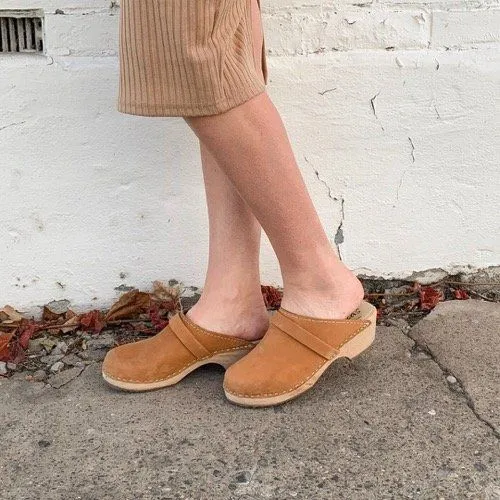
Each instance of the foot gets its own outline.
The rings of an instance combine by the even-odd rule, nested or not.
[[[221,304],[220,302],[215,306],[208,304],[201,299],[187,311],[186,316],[196,324],[207,330],[213,331],[222,334],[250,341],[261,339],[267,330],[269,325],[269,315],[263,302],[261,296],[257,304],[251,305],[244,303],[234,303],[226,302]]]
[[[358,308],[364,297],[363,285],[353,272],[342,263],[338,261],[330,271],[319,276],[311,277],[296,285],[285,286],[281,307],[286,310],[297,314],[326,319],[345,319]]]

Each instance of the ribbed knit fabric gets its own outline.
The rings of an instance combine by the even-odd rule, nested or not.
[[[242,103],[265,90],[268,80],[265,43],[262,39],[262,67],[265,83],[262,82],[255,68],[250,0],[120,0],[119,55],[120,70],[117,109],[123,113],[147,116],[199,116],[221,113]]]

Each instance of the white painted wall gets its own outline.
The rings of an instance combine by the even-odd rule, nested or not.
[[[500,7],[497,1],[378,1],[262,0],[270,82],[267,90],[281,113],[308,187],[333,244],[336,234],[342,259],[361,275],[406,278],[419,271],[430,279],[438,267],[448,272],[500,265],[499,196],[500,191],[499,46]],[[125,285],[149,289],[153,280],[177,278],[187,285],[202,286],[207,262],[208,228],[197,140],[181,118],[145,118],[116,112],[118,73],[118,7],[110,8],[110,0],[0,0],[1,8],[44,8],[47,55],[0,55],[0,305],[8,303],[29,312],[53,299],[70,299],[75,309],[109,306],[120,293],[114,288]],[[278,264],[266,237],[262,246],[262,283],[281,285]]]

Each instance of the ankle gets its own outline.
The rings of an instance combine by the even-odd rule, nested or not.
[[[283,273],[283,284],[285,290],[296,291],[304,289],[321,293],[341,293],[347,286],[354,288],[363,288],[356,275],[338,258],[331,255],[323,258],[315,258],[310,261],[307,268],[303,269],[295,269],[291,272]]]
[[[262,338],[269,325],[269,315],[267,311],[261,293],[259,298],[256,298],[252,301],[246,301],[235,303],[230,301],[224,302],[223,300],[213,301],[213,296],[202,300],[203,296],[197,303],[188,310],[186,314],[190,320],[202,328],[221,334],[241,338],[247,340],[256,340]]]
[[[341,319],[345,318],[358,307],[364,297],[364,289],[361,282],[352,271],[346,269],[332,276],[324,275],[311,280],[307,279],[305,283],[299,284],[294,283],[285,287],[281,304],[283,308],[295,313],[309,316],[334,319]]]

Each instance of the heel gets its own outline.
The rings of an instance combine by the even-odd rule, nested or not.
[[[371,345],[374,341],[376,328],[376,308],[366,319],[372,323],[351,340],[346,343],[340,350],[339,357],[346,357],[352,360]]]

